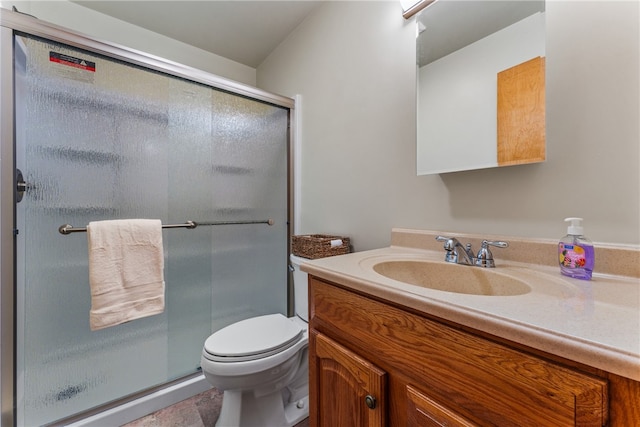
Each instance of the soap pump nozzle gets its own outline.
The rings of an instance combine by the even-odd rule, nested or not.
[[[575,235],[582,236],[584,232],[582,225],[583,218],[573,217],[569,217],[571,218],[565,218],[564,222],[568,222],[572,223],[568,226],[567,230],[567,234],[570,235]]]

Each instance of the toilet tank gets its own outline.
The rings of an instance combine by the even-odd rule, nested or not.
[[[305,258],[299,257],[294,255],[290,255],[290,259],[293,269],[294,297],[294,306],[296,315],[308,323],[308,274],[300,270],[300,265],[302,262],[309,261]]]

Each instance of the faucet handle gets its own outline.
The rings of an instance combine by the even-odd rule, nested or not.
[[[502,248],[508,247],[508,242],[500,241],[491,241],[483,240],[480,250],[478,252],[475,262],[476,266],[491,268],[495,267],[495,263],[491,252],[488,246],[492,246]]]
[[[450,262],[457,263],[458,257],[457,253],[455,251],[456,245],[460,243],[458,241],[456,238],[444,236],[439,235],[435,238],[437,241],[444,242],[444,250],[446,251],[445,258],[445,262]]]
[[[456,238],[438,235],[435,239],[436,240],[441,242],[445,242],[444,247],[445,251],[449,251],[453,250],[457,242],[458,242]]]

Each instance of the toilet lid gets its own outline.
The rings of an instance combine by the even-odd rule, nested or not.
[[[242,361],[259,359],[282,351],[298,342],[303,337],[303,330],[300,326],[289,320],[283,315],[278,313],[251,318],[240,321],[223,328],[210,336],[205,342],[204,348],[208,359],[215,361]]]

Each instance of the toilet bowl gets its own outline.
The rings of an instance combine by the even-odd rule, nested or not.
[[[293,277],[296,315],[288,318],[278,313],[255,317],[237,322],[214,333],[205,342],[202,353],[201,366],[206,379],[216,388],[224,392],[221,412],[215,427],[281,427],[290,427],[308,417],[308,315],[307,274],[300,271],[299,266],[304,259],[291,255],[290,259],[294,270]]]

